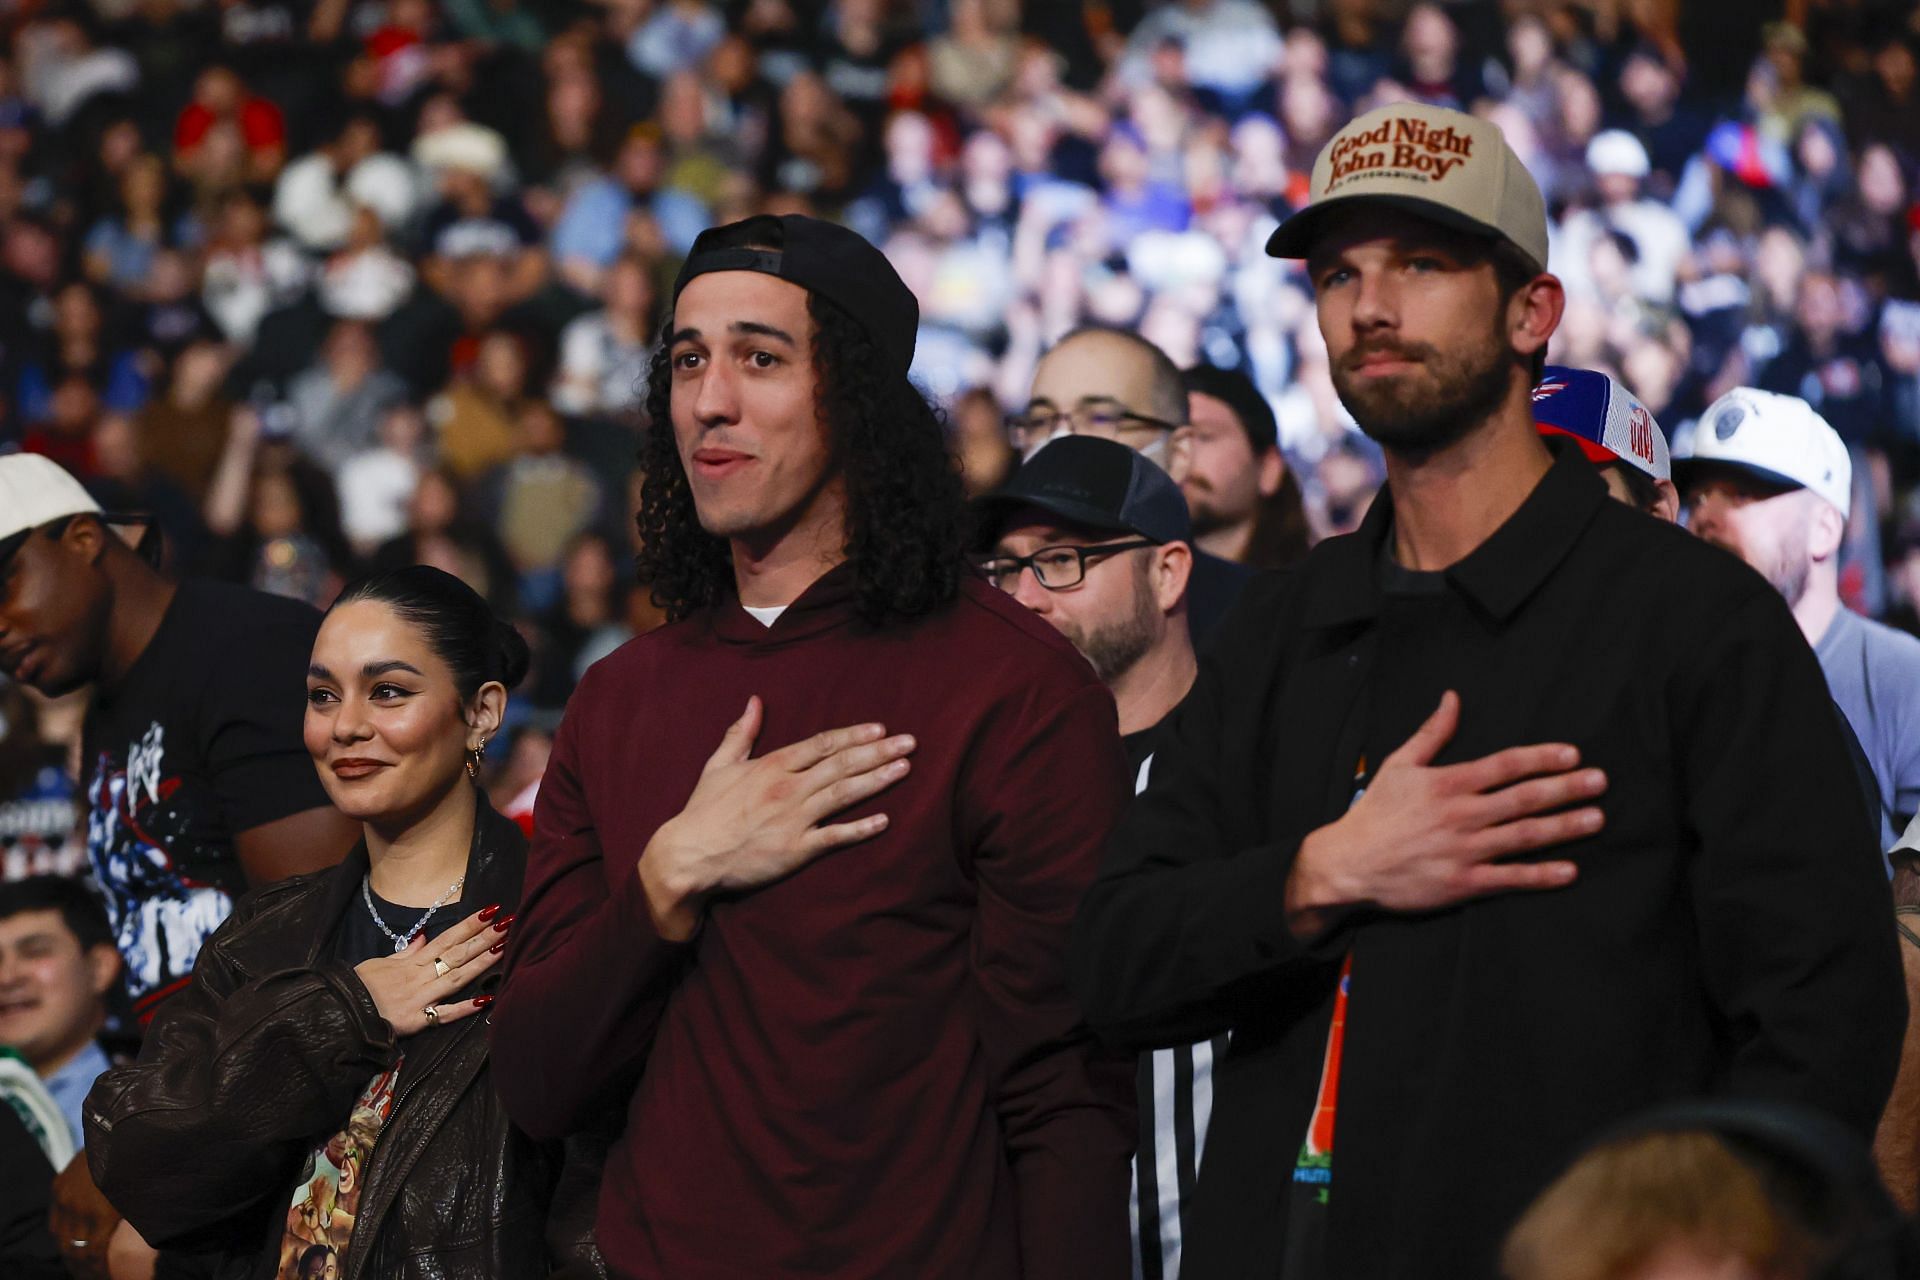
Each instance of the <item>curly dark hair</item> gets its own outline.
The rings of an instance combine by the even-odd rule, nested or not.
[[[859,615],[872,626],[923,614],[954,598],[963,574],[967,516],[959,468],[937,411],[905,377],[895,373],[863,327],[838,305],[810,291],[807,304],[814,326],[811,358],[817,381],[817,411],[826,425],[848,488],[846,557],[851,562]],[[724,597],[734,586],[728,542],[703,530],[674,439],[670,410],[670,315],[651,359],[640,460],[643,476],[637,521],[642,544],[636,563],[639,580],[650,588],[654,603],[675,621]]]

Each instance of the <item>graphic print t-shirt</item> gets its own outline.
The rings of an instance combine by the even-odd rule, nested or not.
[[[365,1177],[373,1151],[393,1109],[405,1062],[404,1041],[401,1054],[391,1066],[373,1077],[355,1101],[342,1128],[313,1146],[292,1188],[275,1280],[305,1280],[312,1275],[328,1276],[344,1274],[346,1257],[360,1211]],[[333,932],[332,957],[350,966],[394,952],[393,943],[368,912],[365,900],[357,893]],[[398,905],[372,894],[373,906],[388,929],[406,938],[428,909]],[[472,912],[456,901],[433,912],[422,931],[430,941]]]
[[[292,1194],[275,1280],[304,1280],[309,1276],[340,1275],[360,1208],[365,1168],[392,1108],[404,1058],[372,1079],[354,1103],[345,1127],[314,1148],[309,1154]]]
[[[329,803],[301,740],[305,672],[320,615],[307,605],[224,584],[189,581],[180,585],[152,641],[120,682],[97,698],[84,730],[88,858],[105,894],[136,1015],[145,1022],[161,999],[185,984],[201,946],[223,922],[246,885],[233,848],[234,833]]]

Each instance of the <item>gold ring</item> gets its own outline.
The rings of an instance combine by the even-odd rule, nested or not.
[[[430,1025],[437,1025],[438,1015],[437,1007],[433,1005],[427,1005],[423,1011],[425,1017]]]
[[[433,958],[433,965],[437,977],[444,977],[451,971],[451,967],[440,957],[437,956]]]

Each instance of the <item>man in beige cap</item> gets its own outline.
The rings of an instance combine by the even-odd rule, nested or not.
[[[1785,1098],[1823,1108],[1867,1136],[1887,1099],[1906,1012],[1886,881],[1821,673],[1780,597],[1744,565],[1617,501],[1573,439],[1537,431],[1530,394],[1562,308],[1539,190],[1494,126],[1456,112],[1399,103],[1356,118],[1317,158],[1309,204],[1277,230],[1268,251],[1306,260],[1338,394],[1385,454],[1389,481],[1356,533],[1323,541],[1290,576],[1252,584],[1162,741],[1149,787],[1129,813],[1078,919],[1074,970],[1090,1022],[1111,1040],[1140,1048],[1231,1035],[1215,1071],[1214,1106],[1186,1231],[1182,1279],[1494,1275],[1498,1241],[1531,1197],[1594,1132],[1662,1099],[1718,1092]]]

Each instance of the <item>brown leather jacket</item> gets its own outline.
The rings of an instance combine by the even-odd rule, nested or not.
[[[342,1125],[359,1093],[401,1050],[353,969],[329,957],[330,940],[344,911],[356,908],[369,860],[362,844],[338,868],[266,886],[248,895],[200,953],[189,988],[161,1006],[136,1063],[103,1074],[85,1101],[87,1156],[94,1179],[110,1202],[153,1244],[194,1253],[204,1273],[230,1280],[263,1280],[275,1271],[294,1183],[313,1146]],[[410,1037],[393,1107],[367,1164],[356,1225],[343,1263],[342,1280],[457,1280],[606,1274],[591,1236],[601,1143],[536,1144],[511,1126],[491,1086],[484,1016],[472,1016]],[[520,896],[527,847],[519,829],[481,799],[464,892],[453,919],[495,902],[511,913]],[[497,967],[454,1000],[491,990],[500,981]]]

